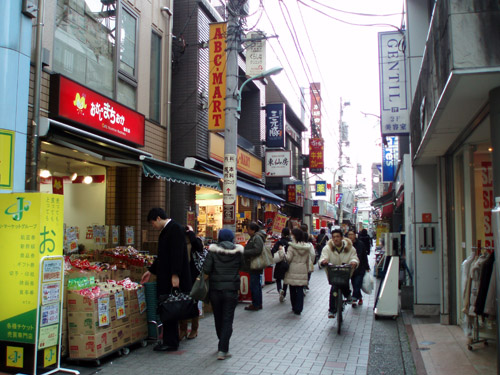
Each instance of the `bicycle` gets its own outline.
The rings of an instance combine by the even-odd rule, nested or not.
[[[334,287],[332,293],[336,299],[337,315],[337,333],[340,334],[341,332],[341,327],[343,320],[342,313],[344,309],[344,306],[348,304],[348,300],[343,298],[342,292],[339,290],[340,288],[349,287],[349,282],[351,274],[351,265],[336,265],[328,264],[327,268],[328,272],[328,276],[329,284]]]

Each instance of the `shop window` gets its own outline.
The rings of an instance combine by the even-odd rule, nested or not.
[[[161,114],[160,110],[161,90],[161,37],[157,33],[153,31],[151,38],[151,48],[150,71],[150,104],[149,113],[150,119],[159,123]]]
[[[53,55],[53,71],[64,75],[102,94],[117,100],[135,109],[136,69],[137,59],[136,55],[138,18],[127,8],[121,5],[119,0],[57,0],[56,9]],[[117,12],[120,16],[120,36],[119,40],[120,64],[116,66],[117,37],[116,28],[116,20]],[[117,96],[117,91],[122,89],[118,77],[122,78],[122,84],[125,77],[132,83],[127,83],[126,92]],[[115,88],[116,81],[119,87]]]

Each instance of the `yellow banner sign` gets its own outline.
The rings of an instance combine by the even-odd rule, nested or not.
[[[227,56],[226,51],[227,23],[214,23],[210,25],[209,54],[209,110],[208,131],[223,131],[225,127],[226,69]]]
[[[0,253],[2,257],[0,264],[0,285],[7,286],[2,289],[2,307],[0,311],[0,341],[27,343],[35,343],[36,327],[36,313],[38,306],[39,271],[41,258],[48,255],[62,255],[63,245],[63,219],[64,211],[63,196],[43,193],[15,193],[13,194],[0,194]]]
[[[262,161],[248,152],[243,150],[238,147],[237,152],[237,170],[258,179],[262,179]],[[224,159],[224,139],[222,136],[212,133],[211,132],[210,137],[209,155],[210,159],[223,163]]]
[[[13,190],[13,175],[14,167],[13,169],[14,155],[14,142],[15,136],[13,131],[3,130],[3,128],[0,132],[0,190]]]

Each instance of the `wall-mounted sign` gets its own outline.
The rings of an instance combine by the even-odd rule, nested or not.
[[[323,159],[324,151],[324,143],[323,139],[319,138],[311,138],[309,141],[309,169],[311,173],[324,173],[324,157]]]
[[[406,68],[404,52],[405,34],[398,31],[382,32],[378,34],[379,38],[379,60],[380,64],[379,71],[380,77],[381,103],[381,135],[405,135],[409,134],[409,110],[407,90]]]
[[[270,148],[285,148],[285,103],[278,103],[276,104],[266,104],[266,146]]]
[[[311,111],[311,122],[312,120],[311,129],[311,138],[322,138],[321,131],[321,105],[320,82],[313,82],[310,86]]]
[[[287,177],[291,176],[291,151],[266,151],[265,158],[265,169],[266,177]]]
[[[145,116],[110,99],[63,76],[57,74],[51,76],[50,93],[51,97],[50,106],[50,116],[56,118],[70,121],[76,125],[95,130],[103,135],[118,139],[136,145],[144,146]]]
[[[221,131],[225,129],[226,85],[226,65],[227,55],[226,51],[227,23],[212,23],[210,26],[209,51],[209,82],[208,113],[209,113],[208,126],[208,131]]]
[[[15,133],[11,131],[1,129],[0,132],[0,190],[12,190],[13,186],[14,160],[14,145]]]

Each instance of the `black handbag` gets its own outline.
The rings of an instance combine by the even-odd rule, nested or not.
[[[170,321],[191,319],[198,316],[199,314],[198,306],[196,301],[188,295],[181,292],[177,289],[173,289],[170,295],[163,295],[159,297],[159,313],[161,321]]]
[[[284,260],[280,262],[276,263],[274,273],[274,278],[277,279],[284,279],[285,275],[289,268],[289,264],[285,257]]]
[[[209,285],[208,280],[205,280],[205,275],[203,269],[197,277],[193,285],[190,294],[190,298],[191,296],[194,300],[201,301],[205,301],[207,298],[209,287]]]

